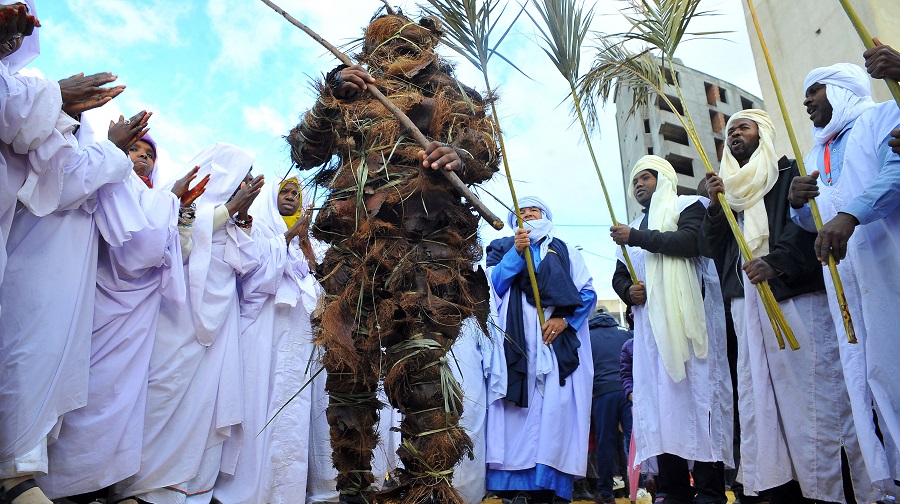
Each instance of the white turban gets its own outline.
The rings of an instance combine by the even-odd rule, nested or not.
[[[541,244],[539,258],[543,258],[546,254],[550,243],[555,236],[554,227],[552,220],[552,213],[547,205],[540,198],[533,196],[528,196],[519,198],[518,203],[519,208],[535,207],[540,209],[542,213],[542,218],[523,222],[524,228],[531,230],[529,237],[532,243],[536,243],[543,238],[547,238]],[[515,212],[509,212],[507,222],[513,230],[518,228],[517,218]]]
[[[759,132],[759,145],[742,168],[728,147],[724,150],[720,168],[720,175],[724,183],[726,200],[733,210],[744,213],[743,234],[754,256],[768,254],[769,222],[763,198],[772,188],[778,180],[778,159],[774,147],[775,133],[774,126],[769,116],[764,110],[748,109],[736,113],[729,120],[726,126],[726,132],[738,119],[748,119],[757,124]]]
[[[833,109],[832,118],[824,128],[812,127],[813,140],[817,144],[824,144],[833,138],[849,123],[875,104],[871,97],[870,81],[864,69],[857,65],[849,63],[837,63],[827,67],[816,68],[809,72],[804,81],[803,95],[815,83],[825,84],[826,88],[826,96]]]
[[[664,366],[675,383],[679,382],[686,377],[684,363],[690,359],[689,340],[697,358],[706,358],[708,351],[708,342],[704,304],[699,280],[693,261],[688,258],[645,252],[645,259],[647,300],[646,304],[652,329]],[[630,180],[643,170],[654,170],[658,173],[656,190],[653,194],[648,211],[648,229],[664,232],[677,231],[680,214],[676,206],[677,194],[677,175],[670,163],[661,157],[651,155],[642,157],[632,169]]]

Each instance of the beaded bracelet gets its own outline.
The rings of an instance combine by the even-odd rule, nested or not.
[[[253,217],[248,215],[246,220],[239,219],[234,217],[234,224],[238,227],[244,229],[248,229],[252,227]]]
[[[192,228],[195,220],[196,213],[196,204],[192,202],[190,206],[184,207],[179,207],[179,211],[178,226],[188,229]]]

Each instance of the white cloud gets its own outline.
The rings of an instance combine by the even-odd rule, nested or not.
[[[252,131],[278,136],[284,135],[292,126],[291,119],[269,106],[264,104],[259,104],[257,107],[243,106],[243,116],[247,127]]]
[[[173,44],[178,42],[177,20],[180,16],[190,11],[190,6],[184,3],[171,0],[144,1],[138,2],[127,0],[68,0],[68,6],[73,16],[68,20],[79,26],[82,33],[88,33],[99,40],[111,43],[119,50],[124,45],[140,43],[164,43]]]

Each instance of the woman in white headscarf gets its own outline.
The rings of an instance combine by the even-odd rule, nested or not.
[[[791,188],[792,219],[810,232],[815,232],[807,200],[816,196],[824,224],[817,237],[815,247],[818,258],[824,261],[831,252],[839,262],[838,267],[859,344],[849,344],[843,330],[843,323],[829,273],[825,275],[830,311],[838,332],[839,347],[856,428],[869,476],[879,491],[898,494],[893,481],[900,479],[900,415],[896,406],[900,396],[900,361],[895,357],[900,349],[896,335],[896,300],[900,298],[900,268],[896,267],[900,248],[900,157],[890,150],[890,132],[900,126],[900,110],[893,101],[872,105],[867,74],[860,66],[845,63],[811,70],[804,82],[805,102],[812,121],[815,144],[806,157],[806,167],[818,171],[818,180],[809,177],[794,179]],[[823,130],[837,130],[833,140],[821,142]],[[880,439],[873,420],[877,416]],[[841,125],[840,129],[829,127],[833,123]]]
[[[311,387],[306,383],[321,366],[312,360],[313,348],[310,318],[318,300],[318,286],[304,250],[311,254],[309,239],[310,208],[304,197],[299,180],[293,177],[271,186],[254,203],[250,213],[254,215],[253,238],[259,248],[260,268],[241,278],[242,293],[241,306],[242,330],[243,419],[238,432],[225,442],[223,465],[213,493],[214,497],[223,504],[283,504],[304,502],[307,484],[310,425]]]
[[[181,311],[175,303],[163,299],[151,359],[140,471],[113,487],[112,497],[118,499],[136,496],[142,500],[158,504],[194,502],[209,503],[212,487],[220,469],[223,442],[232,434],[232,428],[241,422],[240,306],[237,285],[238,278],[259,268],[258,250],[250,235],[253,219],[247,216],[247,210],[263,186],[262,176],[250,180],[254,154],[235,146],[221,143],[202,150],[189,165],[199,166],[198,177],[211,176],[204,192],[198,199],[192,236],[193,248],[184,268],[187,288],[185,308]]]
[[[572,499],[573,481],[586,472],[593,373],[587,318],[594,308],[596,299],[591,277],[579,252],[556,237],[550,209],[540,198],[526,197],[519,200],[525,228],[518,229],[515,215],[510,214],[508,222],[517,235],[493,241],[487,248],[487,262],[500,329],[505,335],[494,352],[488,379],[492,387],[498,386],[502,391],[490,395],[486,433],[487,489],[511,498],[515,504],[535,502],[566,502]],[[540,324],[526,270],[524,251],[527,246],[531,251],[546,319],[544,326]]]
[[[147,114],[111,125],[108,138],[97,142],[84,130],[75,135],[76,121],[64,113],[59,84],[42,79],[22,77],[17,72],[37,55],[37,41],[34,34],[4,44],[0,78],[7,89],[0,116],[0,158],[4,170],[0,179],[0,232],[3,244],[0,265],[6,271],[0,290],[0,367],[5,371],[0,386],[0,473],[6,499],[17,503],[49,503],[32,478],[48,473],[47,447],[60,432],[62,414],[86,405],[92,324],[99,241],[119,246],[131,239],[131,234],[147,226],[136,197],[121,188],[133,165],[123,152],[145,132]],[[16,212],[16,199],[25,207]]]
[[[674,502],[692,502],[694,495],[688,481],[688,461],[694,460],[693,475],[698,494],[696,503],[725,503],[724,466],[732,467],[733,427],[732,389],[727,361],[724,310],[718,278],[711,260],[699,257],[698,233],[707,200],[696,196],[677,196],[677,175],[669,163],[658,156],[643,156],[631,171],[633,195],[647,212],[628,226],[613,226],[611,235],[616,243],[626,245],[639,282],[633,285],[620,251],[613,286],[621,298],[634,309],[633,416],[637,462],[656,456],[659,466],[658,489]]]
[[[119,246],[101,243],[98,265],[93,323],[88,401],[86,406],[66,414],[58,438],[49,448],[50,471],[47,476],[37,481],[49,497],[56,498],[99,491],[136,473],[140,466],[149,366],[156,333],[161,299],[165,298],[179,307],[184,306],[185,284],[180,236],[186,234],[189,240],[193,210],[190,205],[203,190],[199,185],[187,195],[187,181],[176,185],[181,197],[168,189],[150,189],[148,175],[154,164],[156,146],[146,134],[141,142],[152,148],[152,153],[130,149],[130,158],[136,167],[119,192],[130,192],[138,202],[149,225],[132,234],[132,239]]]

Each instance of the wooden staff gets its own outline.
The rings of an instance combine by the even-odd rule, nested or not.
[[[504,227],[504,223],[485,206],[477,197],[461,180],[454,171],[440,169],[440,171],[450,183],[477,211],[492,227],[499,230]],[[367,84],[367,90],[394,115],[403,126],[410,131],[413,137],[426,150],[430,142],[407,116],[392,102],[386,97],[372,84]],[[299,28],[334,55],[344,64],[350,66],[354,64],[349,57],[343,53],[308,27],[289,14],[270,0],[260,0],[265,4],[281,15],[292,24]]]
[[[752,0],[746,0],[766,62],[792,147],[801,176],[807,176],[804,160],[788,113],[786,105],[759,22],[755,8]],[[831,274],[847,337],[850,343],[857,343],[854,327],[841,280],[833,254],[828,255],[828,266]],[[821,229],[823,224],[819,209],[815,199],[810,199],[809,202],[811,211],[817,231]]]
[[[864,25],[854,9],[848,0],[839,0],[844,10],[862,41],[866,49],[870,49],[876,46],[872,37]],[[896,102],[900,107],[900,86],[897,81],[889,78],[883,78]]]

